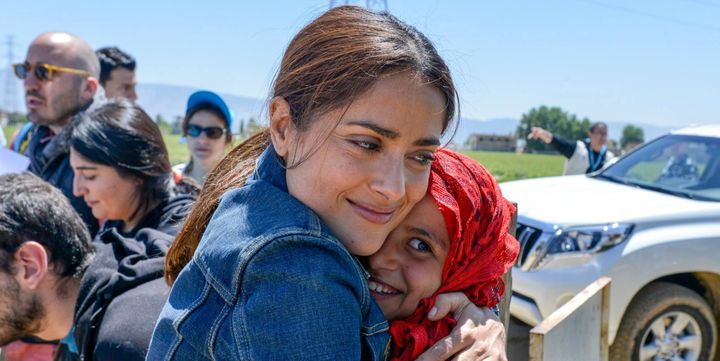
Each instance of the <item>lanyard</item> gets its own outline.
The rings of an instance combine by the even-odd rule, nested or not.
[[[590,168],[589,172],[592,172],[598,169],[599,165],[601,165],[605,156],[605,154],[607,149],[606,145],[603,145],[599,153],[598,159],[594,159],[594,153],[589,143],[586,143],[587,145],[588,154],[590,166]]]

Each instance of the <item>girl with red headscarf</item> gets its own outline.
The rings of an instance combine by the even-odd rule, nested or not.
[[[368,283],[373,296],[388,320],[393,320],[390,329],[393,339],[393,360],[413,360],[430,346],[450,333],[456,322],[449,316],[436,321],[428,321],[427,314],[434,306],[436,296],[442,293],[463,292],[473,304],[483,307],[495,307],[505,291],[502,277],[518,255],[518,243],[508,232],[514,207],[502,195],[497,183],[489,172],[477,162],[459,153],[444,149],[436,152],[432,167],[428,194],[390,235],[379,251],[368,259],[371,277]]]

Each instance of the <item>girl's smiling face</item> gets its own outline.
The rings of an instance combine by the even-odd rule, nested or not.
[[[391,233],[379,251],[368,258],[369,269],[371,276],[368,282],[371,294],[389,320],[406,318],[413,313],[422,299],[431,296],[440,288],[443,268],[450,245],[449,237],[444,219],[434,200],[427,194],[412,210],[402,223]]]

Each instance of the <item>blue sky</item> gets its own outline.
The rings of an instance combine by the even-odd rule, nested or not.
[[[505,117],[518,118],[531,108],[541,105],[555,105],[590,120],[631,121],[668,126],[677,126],[694,123],[720,123],[717,104],[720,99],[720,0],[520,0],[516,1],[388,0],[389,11],[416,27],[432,39],[450,66],[460,90],[463,116],[481,119]],[[28,43],[40,32],[52,30],[70,31],[83,37],[94,47],[117,45],[135,56],[139,61],[138,76],[140,82],[185,85],[258,98],[265,97],[285,46],[300,27],[327,9],[328,1],[143,1],[34,0],[4,2],[0,16],[0,36],[13,33],[16,43],[16,61],[23,60]],[[4,45],[0,67],[6,66]]]

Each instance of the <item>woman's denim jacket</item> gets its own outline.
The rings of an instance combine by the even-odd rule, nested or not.
[[[206,230],[192,260],[182,271],[174,284],[154,330],[147,360],[381,360],[388,358],[389,352],[388,323],[370,295],[367,285],[367,274],[360,264],[329,231],[316,214],[288,193],[284,169],[277,159],[273,148],[269,147],[258,160],[256,172],[245,187],[225,193]]]

